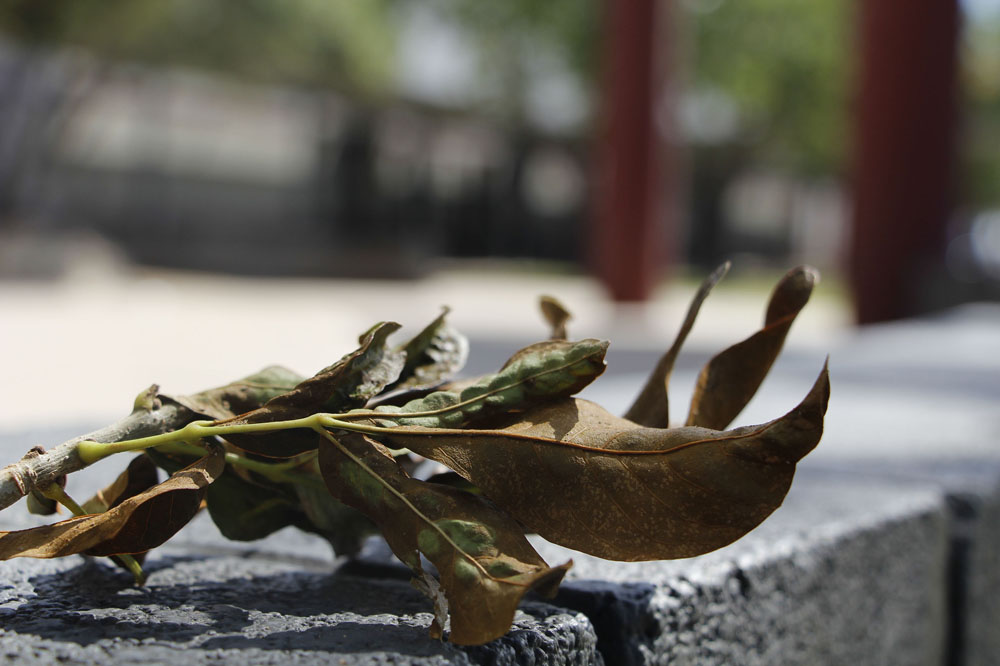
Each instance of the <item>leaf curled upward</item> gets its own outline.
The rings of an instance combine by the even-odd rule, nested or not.
[[[544,295],[539,298],[539,305],[544,318],[549,325],[551,330],[550,339],[555,340],[563,340],[567,339],[567,322],[572,319],[572,315],[555,297]]]
[[[668,389],[669,381],[675,362],[684,343],[693,326],[701,306],[713,288],[728,273],[731,263],[726,262],[717,268],[703,281],[691,302],[684,321],[672,345],[661,358],[635,402],[624,417],[642,426],[664,428],[669,425],[669,410]]]
[[[372,327],[362,338],[359,348],[336,363],[300,383],[291,390],[277,395],[261,406],[249,412],[218,421],[218,425],[251,424],[302,418],[318,412],[340,411],[362,406],[398,377],[405,360],[405,355],[386,346],[387,337],[400,328],[399,323],[385,322]],[[316,448],[316,435],[310,430],[288,430],[276,433],[248,434],[228,436],[227,440],[240,449],[263,456],[283,458],[290,457]]]
[[[117,506],[126,500],[145,491],[159,483],[159,478],[156,465],[147,455],[143,454],[133,458],[125,470],[116,479],[113,483],[101,490],[93,497],[82,504],[83,510],[89,514],[102,513]]]
[[[390,385],[388,389],[416,389],[431,386],[443,381],[464,367],[468,354],[468,340],[447,322],[446,317],[450,310],[447,306],[441,314],[412,339],[396,350],[405,353],[405,362],[397,380]]]
[[[682,558],[705,553],[731,543],[755,527],[781,504],[792,480],[796,462],[819,442],[829,391],[828,375],[825,367],[806,398],[787,415],[762,425],[719,431],[698,427],[663,429],[641,427],[585,400],[567,399],[537,407],[518,415],[496,420],[491,430],[461,430],[408,427],[387,429],[385,440],[447,465],[481,489],[485,495],[527,528],[558,544],[609,559],[629,561]]]
[[[133,458],[126,469],[120,474],[112,484],[101,490],[93,497],[84,503],[81,508],[88,514],[103,513],[129,499],[157,485],[160,480],[156,465],[149,456],[143,454]],[[112,556],[112,560],[116,565],[130,572],[135,573],[129,564],[116,556]],[[142,564],[148,551],[133,553],[135,563]],[[136,578],[138,585],[146,579],[144,574]],[[148,393],[154,395],[155,390]],[[85,554],[94,554],[86,551]]]
[[[763,328],[747,339],[721,352],[709,361],[699,375],[686,424],[716,429],[726,428],[752,398],[779,354],[792,323],[808,301],[814,287],[819,282],[819,273],[809,266],[800,266],[789,271],[774,288],[769,301]]]
[[[388,425],[399,424],[433,427],[460,427],[474,420],[488,416],[527,408],[540,402],[574,394],[591,382],[605,370],[604,358],[608,346],[607,342],[594,339],[586,339],[576,342],[557,340],[535,343],[515,353],[497,373],[483,377],[475,383],[456,390],[438,391],[407,403],[401,407],[385,405],[376,408],[376,420]]]
[[[517,605],[530,588],[551,596],[571,564],[550,568],[525,539],[522,528],[511,518],[480,497],[449,487],[410,478],[381,444],[355,433],[336,437],[328,432],[319,449],[320,466],[331,495],[368,515],[380,527],[393,552],[415,572],[416,586],[434,598],[436,618],[431,628],[432,637],[442,637],[441,621],[445,614],[444,602],[421,567],[420,552],[436,566],[451,615],[450,641],[459,644],[481,644],[504,635],[510,628]]]
[[[219,420],[224,419],[256,409],[271,399],[292,389],[305,379],[293,371],[280,366],[269,366],[254,374],[226,385],[187,396],[177,396],[157,395],[159,399],[175,402],[206,418]]]
[[[224,453],[221,448],[215,448],[212,452],[159,484],[122,501],[105,512],[76,517],[50,525],[12,532],[0,532],[0,559],[19,557],[54,558],[80,553],[102,556],[126,553],[140,553],[160,545],[182,528],[198,511],[206,487],[220,475],[225,465]]]

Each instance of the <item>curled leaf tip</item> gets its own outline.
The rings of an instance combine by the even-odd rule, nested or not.
[[[549,325],[551,330],[550,339],[557,340],[563,340],[568,337],[567,330],[567,322],[572,319],[572,315],[562,304],[559,300],[554,297],[546,295],[542,295],[539,299],[539,305],[543,316]]]
[[[706,364],[699,375],[686,424],[720,430],[726,428],[752,398],[779,355],[791,326],[808,301],[818,280],[818,271],[808,266],[800,266],[789,271],[776,285],[771,294],[765,314],[764,326],[753,335],[719,353]]]
[[[660,359],[648,378],[644,387],[625,415],[626,418],[640,425],[651,427],[667,427],[669,423],[669,406],[668,387],[674,365],[682,347],[693,326],[702,305],[715,285],[728,273],[732,262],[726,261],[718,267],[703,281],[692,300],[684,320],[671,346]]]
[[[769,326],[777,323],[782,319],[788,317],[794,317],[805,305],[809,299],[813,290],[820,280],[819,271],[807,265],[802,265],[789,270],[776,285],[771,295],[765,319],[765,325]]]

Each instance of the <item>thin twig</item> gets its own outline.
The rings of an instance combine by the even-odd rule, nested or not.
[[[138,410],[117,422],[93,432],[76,437],[40,455],[27,456],[19,461],[0,469],[0,509],[10,506],[34,489],[47,487],[59,477],[80,470],[88,465],[77,454],[77,443],[86,440],[109,443],[149,436],[178,429],[201,417],[183,406],[173,403],[167,403],[152,411]]]

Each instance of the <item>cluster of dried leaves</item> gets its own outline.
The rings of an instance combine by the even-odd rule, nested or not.
[[[199,442],[153,448],[135,458],[116,481],[83,506],[84,515],[30,530],[0,533],[0,558],[141,554],[165,542],[204,507],[226,538],[251,541],[290,525],[325,536],[340,554],[356,552],[362,538],[379,529],[396,555],[415,572],[414,583],[434,600],[433,636],[441,637],[450,608],[450,640],[460,644],[479,644],[502,636],[510,627],[517,605],[528,590],[551,596],[572,563],[549,567],[525,538],[526,532],[602,558],[628,561],[690,557],[727,545],[751,530],[780,505],[790,485],[796,464],[820,440],[829,387],[825,368],[804,401],[787,414],[763,425],[724,430],[755,393],[777,356],[791,324],[808,299],[817,276],[810,268],[792,269],[773,290],[762,330],[714,357],[702,371],[684,427],[668,427],[667,385],[676,357],[707,294],[729,267],[723,266],[703,283],[676,338],[624,419],[573,395],[603,372],[606,341],[565,341],[567,312],[553,299],[543,299],[542,309],[552,328],[552,338],[519,351],[495,374],[462,383],[449,380],[465,363],[467,343],[441,316],[401,347],[386,342],[399,325],[383,322],[362,335],[359,348],[307,380],[276,366],[229,385],[180,398],[147,391],[137,402],[137,413],[152,415],[170,405],[187,420],[208,419],[221,426],[276,423],[333,413],[322,425],[230,434]],[[439,462],[454,471],[423,480],[411,475],[418,456]],[[53,493],[35,489],[33,507],[42,511]],[[422,569],[421,554],[436,568],[438,580]],[[156,467],[172,474],[159,483]]]

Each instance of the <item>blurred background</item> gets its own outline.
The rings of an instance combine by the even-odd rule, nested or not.
[[[614,335],[633,346],[665,347],[699,278],[724,259],[735,260],[733,287],[723,287],[700,340],[708,345],[756,327],[772,280],[794,264],[811,263],[824,273],[824,287],[803,316],[801,339],[819,349],[854,325],[897,319],[1000,296],[1000,3],[990,0],[930,0],[914,11],[907,0],[662,0],[504,0],[253,1],[220,4],[188,0],[2,0],[0,14],[0,364],[8,377],[0,401],[10,406],[18,396],[72,392],[66,415],[94,415],[89,396],[131,388],[132,395],[154,378],[184,382],[178,390],[196,390],[240,376],[271,359],[310,372],[342,353],[375,317],[393,318],[417,327],[451,304],[457,324],[483,339],[545,335],[532,301],[539,292],[556,292],[577,315],[577,335]],[[8,407],[7,423],[35,417],[34,407]]]

